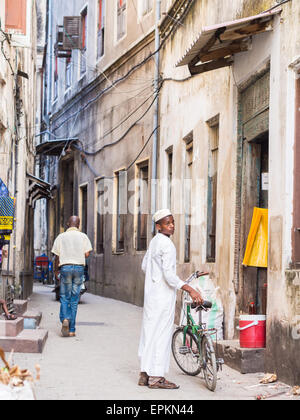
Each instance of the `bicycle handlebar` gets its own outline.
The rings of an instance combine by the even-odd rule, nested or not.
[[[208,272],[201,272],[197,271],[195,272],[186,280],[186,284],[188,284],[195,279],[209,274]]]

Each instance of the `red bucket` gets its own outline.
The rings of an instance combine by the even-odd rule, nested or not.
[[[266,348],[266,315],[241,315],[238,328],[240,332],[240,348]]]

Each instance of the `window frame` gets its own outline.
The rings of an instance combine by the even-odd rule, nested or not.
[[[105,203],[104,204],[105,192],[105,180],[104,176],[99,178],[95,179],[94,189],[95,193],[95,213],[94,211],[95,217],[94,223],[95,229],[94,244],[94,248],[97,255],[103,255],[105,252],[105,213],[104,209]],[[99,191],[101,191],[101,185],[99,189],[98,184],[103,181],[103,193],[101,199],[100,196]],[[99,241],[99,220],[101,227],[100,235],[102,240]],[[99,211],[99,203],[100,205],[100,214]],[[100,247],[97,246],[100,242]]]
[[[192,194],[193,172],[194,144],[194,136],[192,131],[184,138],[185,150],[185,170],[184,197],[184,254],[184,263],[190,263],[191,259],[191,233],[192,211]]]
[[[208,176],[207,199],[207,236],[206,259],[208,263],[216,263],[216,251],[217,229],[217,215],[218,201],[217,197],[218,185],[219,161],[220,124],[220,116],[219,114],[206,122],[209,131],[208,138],[208,149],[209,153],[208,160]],[[213,169],[214,171],[214,176],[210,177],[212,165],[214,165]]]
[[[117,43],[121,41],[126,37],[127,33],[127,11],[128,5],[127,0],[116,0],[116,41]],[[119,27],[119,17],[122,13],[123,19],[122,25],[125,27],[121,28],[124,30],[121,32],[119,32],[120,28]],[[120,2],[122,3],[120,7]]]
[[[127,190],[127,175],[126,168],[121,168],[114,172],[114,201],[113,208],[114,206],[113,215],[113,220],[112,251],[115,254],[124,254],[125,250],[125,228],[126,224],[125,221],[125,217],[127,214],[128,203]],[[124,173],[124,180],[123,191],[120,185],[120,173]],[[121,197],[122,191],[124,195],[124,197]],[[125,212],[123,206],[127,208]],[[123,246],[119,245],[123,242]]]
[[[149,193],[150,187],[149,178],[150,174],[149,170],[150,170],[149,160],[148,159],[137,164],[137,196],[136,200],[137,206],[136,244],[136,251],[147,251],[148,231],[149,207]],[[142,183],[146,180],[142,177],[142,173],[145,169],[147,167],[147,188],[144,193],[143,187],[141,190]],[[142,202],[144,197],[146,199],[146,203]],[[147,209],[147,213],[142,212]]]
[[[106,9],[107,5],[106,0],[96,0],[98,1],[97,28],[97,53],[96,51],[97,59],[98,61],[104,57],[105,53],[105,40],[106,30],[105,32],[106,24]],[[99,48],[100,44],[100,40],[101,42],[101,48]]]
[[[86,75],[88,66],[87,60],[88,42],[88,13],[89,9],[88,8],[88,4],[87,4],[81,9],[80,14],[82,21],[82,32],[81,47],[79,51],[79,64],[80,62],[79,69],[80,79],[81,79]]]

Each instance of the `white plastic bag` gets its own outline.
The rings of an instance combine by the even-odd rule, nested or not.
[[[29,382],[25,380],[24,385],[25,386],[16,387],[9,385],[5,386],[7,385],[0,384],[0,401],[27,401],[34,400],[36,399],[34,393],[33,385]]]
[[[202,323],[206,324],[206,329],[216,329],[217,333],[211,336],[213,340],[223,340],[223,328],[224,312],[222,303],[220,298],[218,295],[218,288],[215,288],[213,281],[207,276],[203,276],[195,279],[189,285],[199,292],[200,292],[204,300],[212,302],[212,308],[207,311],[202,311]],[[199,321],[199,313],[195,309],[191,309],[191,315],[197,325]],[[184,314],[181,318],[184,323],[187,320]]]

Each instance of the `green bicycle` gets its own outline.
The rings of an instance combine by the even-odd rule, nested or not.
[[[181,326],[176,329],[172,338],[172,352],[176,362],[180,369],[185,373],[191,376],[197,376],[202,370],[207,388],[212,391],[215,391],[217,382],[217,371],[222,368],[223,360],[216,357],[216,354],[211,336],[217,333],[216,329],[206,329],[206,325],[202,323],[202,311],[208,311],[212,306],[211,302],[205,301],[199,306],[193,304],[188,297],[188,293],[184,292],[183,308],[185,313],[186,323],[181,319]],[[199,314],[199,324],[196,324],[191,314],[191,308],[196,309]],[[189,283],[194,279],[207,274],[207,273],[194,272],[186,282]]]

